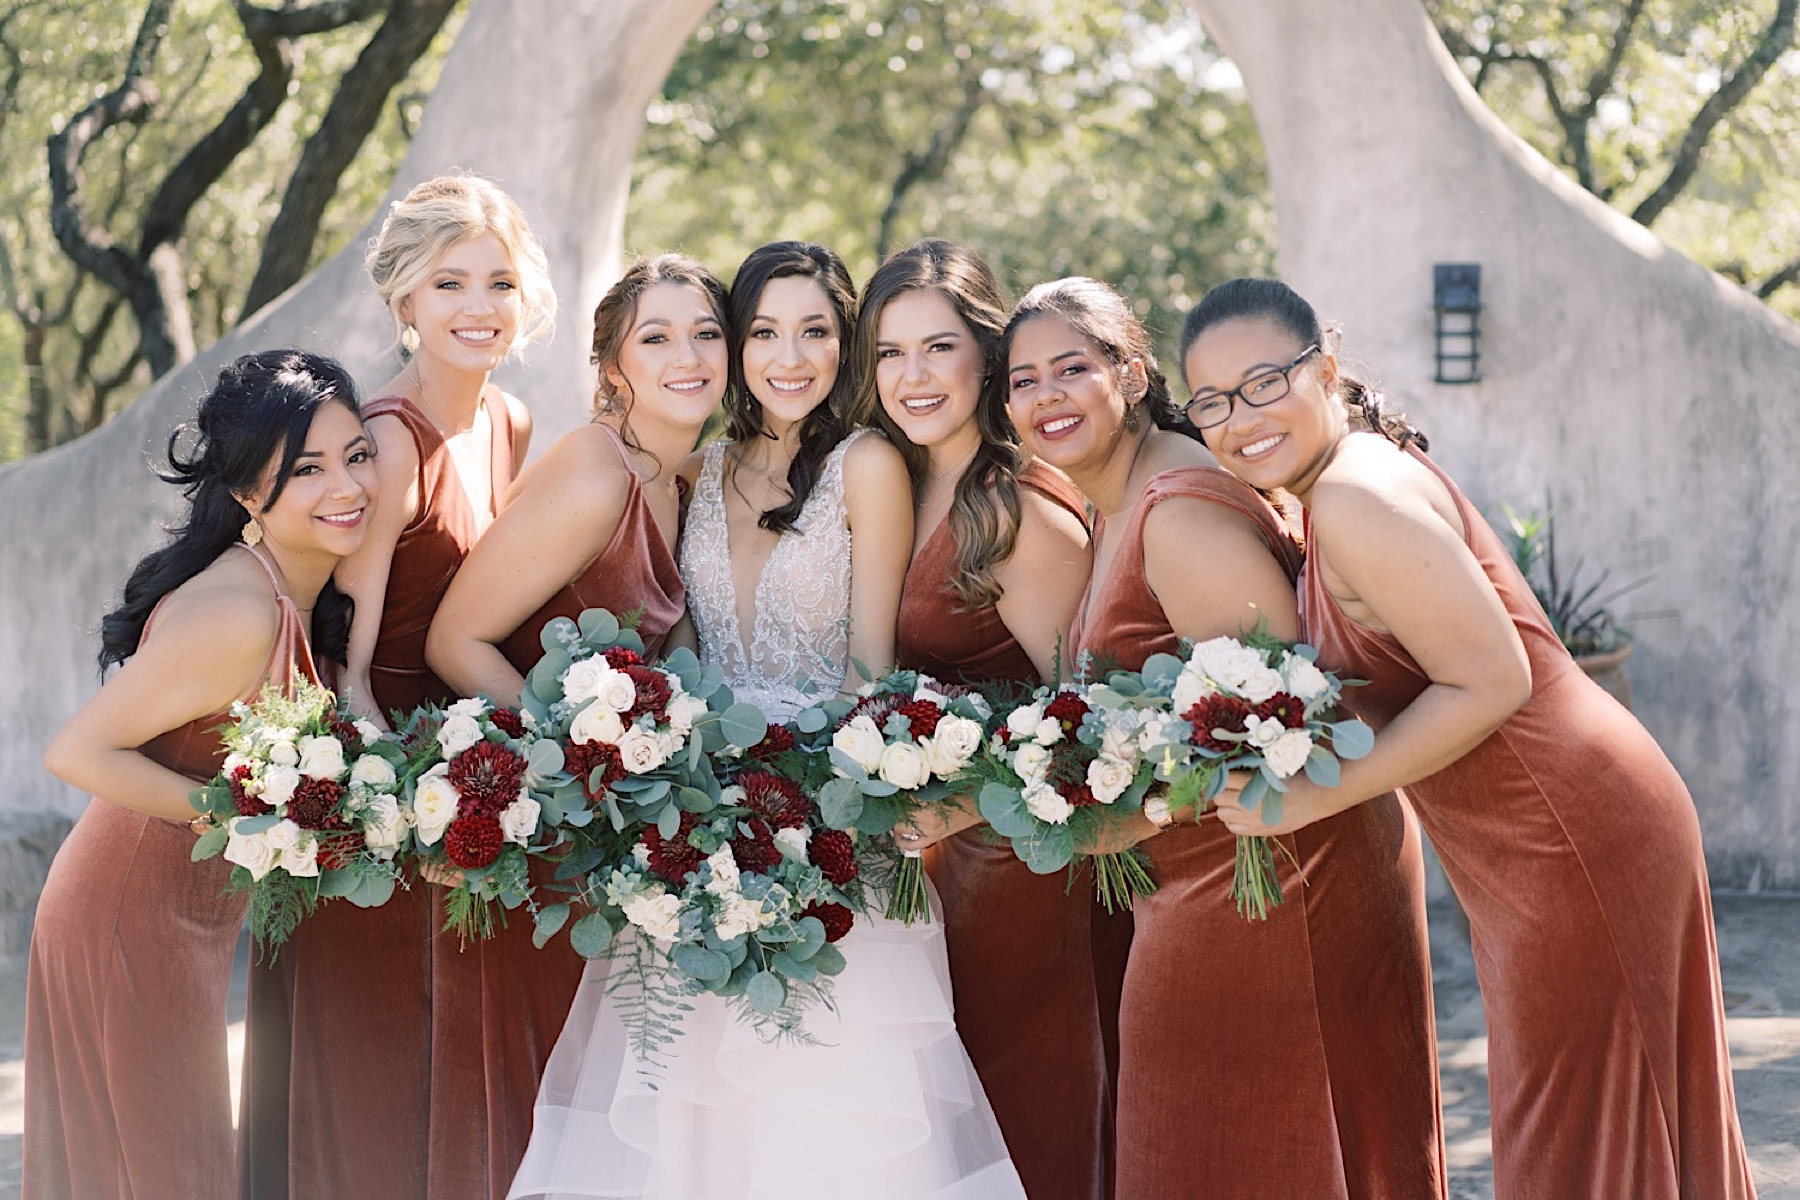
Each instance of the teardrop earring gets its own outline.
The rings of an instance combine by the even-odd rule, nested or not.
[[[255,547],[262,540],[263,532],[261,525],[253,516],[246,523],[241,532],[240,537],[243,544],[250,547]]]
[[[1123,420],[1123,426],[1126,433],[1136,435],[1141,427],[1141,420],[1139,410],[1139,405],[1134,404],[1128,407]]]
[[[402,331],[399,339],[402,349],[409,354],[416,354],[420,345],[420,337],[416,328],[409,324]]]

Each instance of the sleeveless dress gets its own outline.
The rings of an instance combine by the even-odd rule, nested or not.
[[[426,1196],[436,1155],[453,1162],[466,1128],[440,1133],[428,1124],[433,1073],[442,1062],[466,1060],[468,1046],[434,1044],[433,946],[444,941],[454,953],[455,936],[439,937],[438,889],[415,880],[377,909],[328,904],[304,921],[273,963],[252,965],[244,1114],[244,1194],[247,1200],[412,1200]],[[433,615],[479,528],[441,433],[409,399],[390,395],[365,404],[362,417],[394,416],[406,426],[418,449],[419,509],[395,546],[371,671],[374,700],[384,713],[408,714],[420,704],[457,698],[424,663],[425,638]],[[514,475],[513,432],[506,404],[486,404],[493,432],[491,479],[494,496],[503,496]],[[464,1011],[452,1027],[467,1031],[479,1020],[479,995],[465,988]]]
[[[815,1009],[807,1027],[824,1045],[765,1044],[714,995],[694,997],[660,1082],[646,1080],[628,1050],[620,1018],[605,991],[605,964],[591,964],[543,1078],[532,1139],[510,1197],[653,1197],[663,1200],[854,1198],[861,1200],[1016,1198],[1024,1196],[973,1069],[955,1034],[940,924],[916,927],[863,916],[839,944],[849,965],[836,982],[836,1013]],[[782,536],[758,583],[755,630],[748,645],[739,639],[721,480],[723,446],[707,450],[682,537],[681,561],[705,662],[719,664],[735,697],[762,705],[772,720],[785,720],[811,701],[812,689],[835,692],[847,668],[851,549],[843,498],[843,458],[853,435],[832,452],[792,534]]]
[[[1734,1200],[1754,1194],[1736,1116],[1709,889],[1695,808],[1681,779],[1643,726],[1574,664],[1497,536],[1444,472],[1415,450],[1453,497],[1470,546],[1526,646],[1533,684],[1529,701],[1466,757],[1405,789],[1467,913],[1486,1017],[1496,1196],[1553,1200],[1614,1196],[1643,1200]],[[1396,638],[1350,621],[1311,569],[1302,574],[1303,622],[1326,667],[1370,682],[1349,695],[1359,714],[1379,730],[1422,692],[1430,681]]]
[[[941,841],[925,853],[926,868],[941,900],[958,1031],[985,1088],[1022,1181],[1033,1200],[1086,1200],[1107,1194],[1112,1144],[1112,1077],[1104,1040],[1100,996],[1117,988],[1098,984],[1091,969],[1093,936],[1110,934],[1116,950],[1110,975],[1118,977],[1129,942],[1129,918],[1111,923],[1085,885],[1069,886],[1064,874],[1038,875],[979,825]],[[906,575],[899,613],[896,650],[899,664],[948,682],[1013,683],[1029,689],[1039,682],[1037,667],[992,604],[967,610],[949,583],[958,547],[947,517],[921,546]],[[1044,496],[1087,523],[1085,501],[1062,475],[1033,460],[1019,473],[1018,484]]]
[[[29,1200],[143,1200],[148,1197],[230,1200],[239,1194],[227,1054],[226,999],[247,902],[243,895],[225,895],[232,867],[222,857],[193,863],[194,834],[184,826],[98,799],[92,800],[53,860],[38,906],[30,952],[27,1001],[23,1195]],[[228,710],[194,720],[139,747],[144,756],[200,783],[215,776],[226,756],[218,728],[231,720]],[[268,683],[287,689],[298,677],[318,681],[300,616],[269,574],[281,621],[262,679],[243,698],[253,699]],[[156,613],[146,623],[140,644],[153,637]],[[268,570],[260,552],[245,547]]]
[[[431,1119],[436,1150],[432,1167],[431,1198],[468,1197],[473,1200],[505,1196],[530,1140],[534,1102],[543,1071],[575,997],[585,964],[563,937],[540,950],[532,943],[533,923],[521,909],[491,938],[471,943],[459,952],[454,938],[440,936],[435,944],[434,998],[472,990],[479,995],[478,1023],[459,1028],[450,1024],[466,1012],[449,1013],[440,1002],[434,1014],[434,1035],[440,1045],[461,1044],[465,1052],[450,1070],[440,1057],[432,1077]],[[585,608],[604,607],[619,615],[641,608],[639,626],[647,660],[659,657],[668,632],[685,610],[685,590],[676,564],[642,492],[642,483],[616,431],[597,423],[567,435],[605,440],[597,454],[616,454],[630,477],[628,496],[615,533],[581,571],[503,642],[501,649],[513,668],[526,674],[542,655],[541,631],[555,617],[577,618]],[[536,861],[532,872],[544,883],[554,872],[550,862]]]
[[[1403,1200],[1447,1194],[1419,843],[1417,828],[1391,794],[1280,839],[1305,874],[1276,856],[1286,901],[1261,922],[1240,918],[1228,896],[1235,840],[1216,819],[1183,820],[1143,844],[1158,891],[1138,901],[1121,1005],[1116,1196],[1123,1200],[1217,1197],[1235,1200]],[[1290,578],[1299,568],[1299,551],[1277,514],[1258,493],[1220,469],[1197,467],[1166,471],[1149,479],[1122,536],[1107,578],[1091,582],[1070,641],[1100,663],[1138,669],[1152,652],[1175,652],[1178,641],[1145,577],[1141,532],[1149,511],[1169,497],[1197,497],[1251,519]]]

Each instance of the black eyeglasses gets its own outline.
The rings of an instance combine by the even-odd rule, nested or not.
[[[1291,388],[1290,374],[1321,349],[1316,342],[1305,349],[1284,367],[1256,376],[1236,388],[1207,395],[1190,400],[1183,410],[1186,417],[1196,428],[1204,430],[1222,425],[1229,419],[1235,399],[1242,399],[1247,406],[1258,408],[1274,403],[1288,395]]]

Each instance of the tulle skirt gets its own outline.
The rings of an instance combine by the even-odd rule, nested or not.
[[[617,995],[607,995],[608,961],[590,963],[540,1087],[529,1146],[508,1200],[621,1197],[661,1200],[841,1200],[1021,1200],[1025,1196],[992,1112],[955,1029],[940,913],[913,927],[865,915],[838,944],[848,964],[834,983],[834,1011],[814,1004],[805,1026],[819,1044],[771,1043],[733,1015],[727,1001],[709,994],[688,998],[679,1033],[648,1065],[631,1053]]]

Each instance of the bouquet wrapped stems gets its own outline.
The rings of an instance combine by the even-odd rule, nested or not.
[[[1143,852],[1135,849],[1091,855],[1095,878],[1096,895],[1109,915],[1122,910],[1132,910],[1137,899],[1152,894],[1157,888],[1148,871]]]
[[[915,850],[902,851],[885,912],[885,917],[910,925],[919,921],[930,922],[929,895],[921,851]]]

